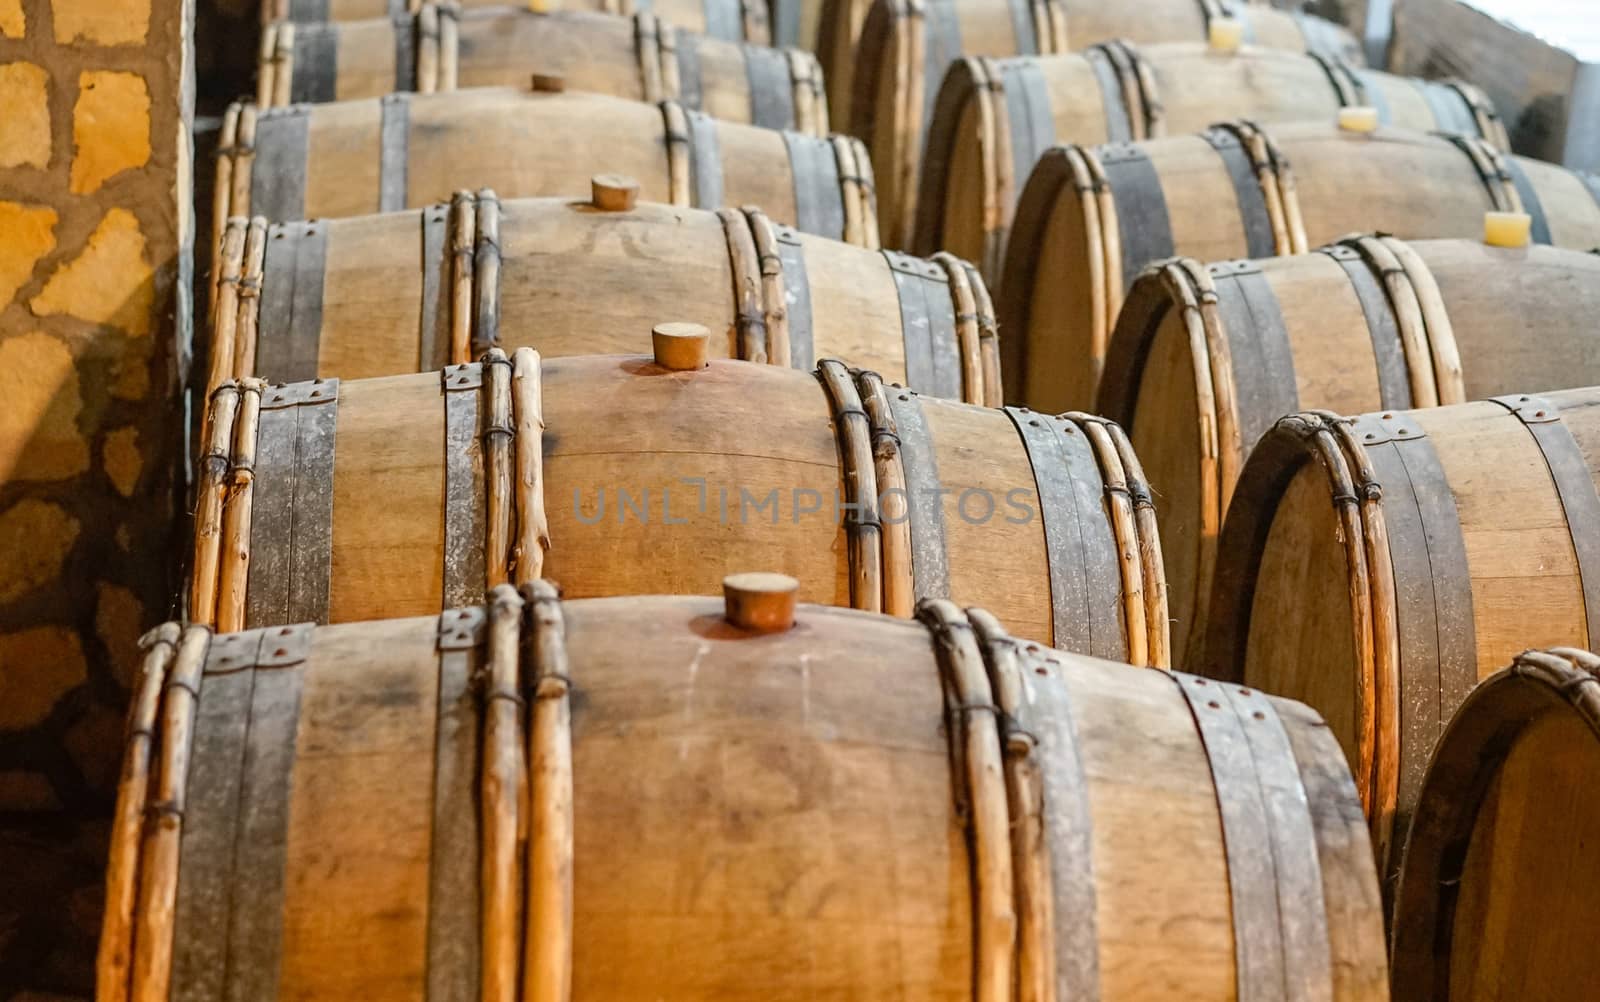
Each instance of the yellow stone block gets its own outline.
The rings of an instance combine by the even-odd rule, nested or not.
[[[0,200],[0,233],[6,236],[0,243],[0,310],[9,304],[19,288],[28,281],[38,260],[55,248],[54,226],[58,220],[57,212],[49,206],[36,206]]]
[[[70,190],[73,194],[93,193],[108,179],[120,172],[144,166],[150,159],[150,99],[145,80],[137,74],[111,71],[86,71],[79,75],[79,95],[73,112],[73,135],[76,150],[71,169]]]
[[[58,43],[82,41],[100,45],[118,45],[139,44],[145,40],[150,16],[150,0],[52,0],[55,38]]]
[[[89,447],[76,425],[82,406],[77,370],[67,345],[39,331],[0,340],[0,400],[6,403],[0,407],[0,481],[50,481],[71,478],[89,467]]]
[[[65,314],[87,321],[112,325],[134,336],[149,334],[153,301],[153,270],[145,259],[146,240],[134,215],[123,208],[113,208],[105,215],[78,256],[60,267],[29,305],[38,316]]]
[[[25,498],[0,515],[0,602],[12,601],[58,578],[67,555],[79,535],[79,522],[59,506],[39,499]]]
[[[103,468],[117,490],[125,497],[132,496],[141,472],[143,460],[137,444],[138,432],[136,428],[126,427],[109,432],[105,439],[102,458]]]
[[[21,0],[0,0],[0,35],[11,38],[24,38],[26,31],[26,19]]]
[[[48,167],[51,149],[51,133],[47,94],[48,74],[43,67],[27,62],[0,63],[0,113],[0,167]]]
[[[26,728],[37,724],[47,716],[61,697],[86,681],[86,665],[78,637],[69,629],[58,626],[48,626],[0,636],[0,663],[7,667],[0,675],[0,730]]]
[[[143,658],[138,645],[144,613],[141,603],[133,593],[123,586],[107,582],[99,582],[96,587],[97,599],[95,614],[95,630],[111,656],[118,682],[131,690],[136,680],[137,669]]]

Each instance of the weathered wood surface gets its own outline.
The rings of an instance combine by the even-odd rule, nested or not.
[[[757,0],[557,0],[531,0],[525,5],[509,4],[504,0],[465,0],[458,5],[468,11],[483,9],[502,11],[523,8],[534,12],[583,11],[629,16],[641,13],[652,13],[677,26],[708,37],[764,45],[771,43],[766,4]],[[427,5],[423,0],[263,0],[261,7],[263,25],[285,20],[300,24],[372,20],[414,14]]]

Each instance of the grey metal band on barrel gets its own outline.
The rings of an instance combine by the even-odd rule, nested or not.
[[[1450,85],[1416,78],[1408,78],[1414,88],[1418,90],[1429,108],[1435,123],[1436,131],[1465,136],[1478,136],[1480,131],[1476,117],[1460,92]]]
[[[1398,410],[1413,407],[1407,362],[1397,320],[1386,292],[1367,262],[1360,253],[1348,246],[1337,245],[1323,248],[1319,251],[1336,261],[1345,273],[1357,298],[1365,319],[1372,345],[1381,403],[1384,408]]]
[[[1600,175],[1584,171],[1573,170],[1573,172],[1583,184],[1595,202],[1597,207],[1600,207]]]
[[[775,129],[793,129],[795,124],[793,89],[787,55],[781,50],[763,46],[743,45],[742,50],[750,95],[751,123],[760,127]]]
[[[1382,86],[1381,79],[1373,72],[1364,68],[1353,68],[1351,71],[1360,86],[1362,100],[1377,112],[1379,123],[1383,125],[1390,125],[1393,121],[1392,110]]]
[[[1222,683],[1175,671],[1169,674],[1189,706],[1203,744],[1213,780],[1223,836],[1230,891],[1238,1002],[1263,1002],[1287,998],[1287,956],[1280,921],[1270,817],[1250,744],[1242,723]]]
[[[962,58],[964,54],[959,20],[953,0],[924,0],[924,105],[920,122],[924,126],[932,120],[934,107],[947,69],[950,64]]]
[[[1523,211],[1531,217],[1531,239],[1535,244],[1550,245],[1552,241],[1547,219],[1537,191],[1532,184],[1516,156],[1507,154],[1503,160],[1523,207]]]
[[[479,888],[479,841],[475,797],[479,735],[479,708],[473,680],[479,665],[485,618],[482,607],[448,609],[440,615],[438,696],[432,788],[435,792],[430,853],[426,971],[428,1002],[476,998],[480,981]]]
[[[679,88],[675,99],[688,110],[699,110],[703,105],[703,92],[701,62],[699,52],[699,35],[679,28],[675,30],[675,48],[679,79]]]
[[[1345,47],[1341,28],[1332,22],[1306,13],[1301,10],[1290,10],[1291,16],[1300,30],[1308,52],[1333,55],[1341,55]]]
[[[937,462],[937,453],[916,390],[890,388],[888,398],[900,445],[900,458],[904,474],[911,544],[914,593],[917,599],[950,597],[950,587],[942,489]]]
[[[1281,308],[1269,281],[1256,263],[1243,261],[1209,267],[1215,282],[1218,309],[1231,358],[1236,412],[1241,439],[1247,450],[1267,432],[1280,417],[1300,410],[1292,350]]]
[[[251,372],[272,382],[299,382],[317,378],[323,309],[327,224],[319,222],[292,222],[270,226],[266,245],[260,298],[255,359]]]
[[[1490,398],[1513,413],[1527,428],[1544,458],[1563,510],[1578,566],[1585,610],[1586,627],[1591,635],[1590,646],[1594,644],[1593,634],[1600,631],[1600,497],[1583,453],[1557,407],[1547,399],[1529,395],[1512,395]]]
[[[1033,18],[1032,3],[1028,0],[1006,0],[1007,6],[1012,28],[1015,46],[1014,53],[1020,56],[1029,56],[1038,55],[1040,51]]]
[[[788,155],[796,208],[796,224],[800,231],[837,240],[843,238],[845,219],[839,167],[832,143],[827,139],[785,131],[783,137]]]
[[[1033,59],[1003,60],[999,64],[1012,147],[1014,188],[1018,193],[1043,151],[1055,145],[1055,132],[1049,93],[1038,61]]]
[[[329,12],[330,0],[289,0],[288,19],[298,24],[305,23],[322,23],[330,21]]]
[[[309,150],[309,106],[295,105],[282,108],[262,109],[257,120],[254,160],[251,172],[251,188],[248,214],[265,216],[269,221],[299,220],[306,218],[304,185],[307,174]]]
[[[394,30],[395,76],[394,90],[398,92],[417,91],[417,55],[419,18],[413,14],[391,18]],[[453,16],[441,11],[440,17]]]
[[[479,362],[445,367],[441,372],[445,414],[445,538],[443,566],[443,601],[446,608],[482,602],[485,596],[487,510],[483,459],[481,446],[483,367]]]
[[[409,94],[393,93],[380,99],[379,186],[378,212],[398,211],[405,208],[407,197],[407,163],[409,152]]]
[[[721,207],[723,203],[723,176],[716,120],[698,111],[685,109],[685,114],[689,129],[690,169],[690,181],[695,207],[709,210]]]
[[[1503,182],[1508,179],[1497,172],[1488,171],[1474,151],[1482,151],[1483,147],[1475,137],[1456,134],[1446,134],[1434,133],[1454,145],[1467,159],[1483,185],[1490,201],[1491,208],[1502,204],[1503,192]],[[1502,159],[1510,160],[1509,156]]]
[[[1112,143],[1127,143],[1132,141],[1132,125],[1120,78],[1103,46],[1097,46],[1086,50],[1083,54],[1095,76],[1101,95],[1108,140]]]
[[[705,29],[703,34],[707,37],[733,41],[744,40],[744,30],[742,8],[739,0],[702,0],[705,22]]]
[[[809,39],[802,42],[800,38],[802,15],[802,0],[772,0],[772,46],[778,48],[801,48],[809,51],[814,49],[814,40]]]
[[[338,409],[338,379],[271,387],[263,394],[255,459],[246,622],[250,626],[327,621],[331,567],[334,451]]]
[[[896,287],[901,319],[907,383],[912,389],[946,399],[960,399],[962,384],[961,362],[957,338],[955,309],[946,274],[940,266],[924,259],[884,249],[882,255],[889,267]]]
[[[448,338],[442,335],[449,330],[449,297],[442,294],[445,275],[449,273],[447,240],[450,210],[448,204],[435,204],[420,211],[422,230],[421,270],[423,279],[419,323],[418,371],[431,371],[443,368],[450,360]]]
[[[1167,205],[1159,175],[1146,152],[1135,145],[1106,145],[1096,150],[1113,197],[1121,239],[1124,291],[1128,289],[1147,264],[1175,256],[1175,251]]]
[[[296,26],[294,33],[292,75],[290,86],[290,101],[295,103],[308,102],[330,102],[336,99],[339,27],[332,24],[305,24]]]
[[[1272,257],[1278,251],[1271,217],[1262,187],[1249,153],[1236,135],[1227,129],[1213,128],[1205,131],[1202,136],[1217,153],[1228,174],[1234,190],[1239,219],[1246,239],[1247,256],[1251,258]]]
[[[814,369],[814,324],[810,289],[804,249],[795,229],[779,224],[772,224],[784,280],[785,309],[787,314],[791,367],[803,371]]]

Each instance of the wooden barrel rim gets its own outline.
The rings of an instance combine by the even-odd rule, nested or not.
[[[912,248],[936,248],[944,244],[942,211],[961,106],[968,98],[979,102],[980,183],[983,192],[985,219],[985,270],[991,274],[990,255],[998,253],[997,233],[1008,199],[1007,183],[1014,185],[1009,156],[994,148],[1001,134],[1009,129],[996,123],[1005,115],[1004,101],[995,100],[994,95],[1003,91],[1003,84],[991,66],[994,61],[983,57],[965,57],[950,64],[937,95],[924,146],[920,188],[934,197],[918,199],[911,240]]]
[[[1392,986],[1397,998],[1435,999],[1447,997],[1454,907],[1474,822],[1493,780],[1520,734],[1544,713],[1572,713],[1600,739],[1600,656],[1570,647],[1522,653],[1507,667],[1477,685],[1458,709],[1435,749],[1413,819],[1395,901],[1391,945]]]

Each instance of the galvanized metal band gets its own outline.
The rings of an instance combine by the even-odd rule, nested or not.
[[[393,93],[380,98],[379,185],[378,212],[400,211],[406,207],[408,187],[407,180],[407,164],[409,153],[409,94]]]
[[[1147,153],[1135,144],[1102,146],[1094,151],[1100,162],[1113,197],[1119,229],[1125,292],[1147,264],[1175,256],[1175,250],[1167,204],[1159,175]]]
[[[438,709],[434,739],[433,799],[427,908],[426,999],[430,1002],[477,997],[480,982],[481,958],[479,875],[480,852],[475,791],[477,787],[480,709],[473,681],[480,664],[485,620],[481,606],[446,610],[440,618]]]
[[[294,29],[292,75],[290,86],[290,102],[330,102],[336,100],[339,53],[339,25],[323,23],[297,25]]]
[[[1014,53],[1020,56],[1030,56],[1040,54],[1040,49],[1033,18],[1033,6],[1031,0],[1006,0],[1015,44]]]
[[[910,534],[914,593],[917,599],[950,597],[949,569],[944,516],[943,489],[938,470],[937,453],[917,392],[909,389],[888,388],[888,398],[900,445],[900,458],[904,475]]]
[[[813,310],[804,248],[795,229],[774,222],[773,229],[777,244],[782,272],[790,349],[790,365],[797,370],[805,371],[815,367]]]
[[[1364,68],[1352,68],[1352,72],[1360,86],[1362,101],[1376,111],[1380,125],[1389,125],[1393,123],[1392,111],[1380,77],[1372,71]]]
[[[1389,64],[1388,55],[1389,42],[1393,27],[1393,14],[1394,0],[1368,0],[1366,7],[1366,19],[1363,27],[1361,41],[1368,64],[1375,66],[1385,66]]]
[[[318,374],[323,313],[327,226],[325,222],[293,222],[271,225],[266,244],[258,319],[256,353],[251,373],[273,382],[298,382],[315,379]]]
[[[1232,362],[1236,416],[1242,443],[1247,450],[1283,416],[1300,410],[1292,349],[1281,308],[1269,280],[1252,261],[1209,266],[1216,290],[1217,306]]]
[[[1277,249],[1272,219],[1262,187],[1250,154],[1245,148],[1237,135],[1225,128],[1211,128],[1202,133],[1202,137],[1216,151],[1228,174],[1234,190],[1239,218],[1246,240],[1247,257],[1260,258],[1275,256]]]
[[[418,371],[431,371],[443,368],[449,361],[450,297],[442,292],[449,272],[448,234],[450,209],[448,204],[434,204],[421,210],[422,288],[419,323]]]
[[[685,109],[685,115],[689,126],[690,182],[695,207],[709,210],[721,207],[723,203],[723,176],[716,120],[698,111]]]
[[[1043,151],[1055,145],[1055,132],[1049,92],[1038,61],[1030,58],[1000,61],[997,65],[1000,69],[1012,150],[1014,189],[1019,191]]]
[[[703,86],[698,34],[678,28],[672,29],[675,33],[675,48],[679,80],[679,88],[675,99],[687,109],[696,110],[703,106]]]
[[[409,14],[391,18],[394,34],[395,79],[394,90],[398,92],[416,91],[418,87],[417,60],[419,20],[417,16]],[[441,17],[452,16],[441,11]]]
[[[445,462],[443,602],[446,609],[481,602],[485,599],[487,510],[483,457],[479,432],[482,424],[481,388],[484,382],[481,363],[446,366],[441,372],[445,414]]]
[[[956,328],[956,312],[946,272],[934,262],[884,249],[881,253],[890,268],[896,287],[901,319],[907,384],[914,390],[948,399],[961,399],[962,371]]]
[[[327,621],[331,567],[334,452],[338,409],[339,379],[330,379],[272,387],[263,396],[257,441],[250,535],[250,556],[246,620],[249,627]]]
[[[1103,44],[1084,50],[1083,55],[1094,75],[1100,91],[1108,141],[1112,143],[1127,143],[1132,141],[1133,135],[1131,119],[1120,79]],[[1020,179],[1028,175],[1019,175],[1018,188],[1022,183]]]
[[[1562,507],[1579,571],[1587,628],[1590,633],[1600,632],[1600,494],[1596,490],[1592,473],[1582,451],[1556,405],[1546,398],[1528,395],[1510,395],[1489,398],[1516,416],[1529,431],[1545,461]],[[1591,634],[1588,646],[1597,646]]]
[[[703,33],[706,37],[738,42],[745,38],[742,8],[739,0],[702,0],[705,24]]]
[[[1341,55],[1345,50],[1345,37],[1341,27],[1331,22],[1296,9],[1289,12],[1295,21],[1304,39],[1307,52]]]
[[[815,48],[815,39],[800,40],[802,16],[802,0],[771,0],[771,25],[772,35],[771,44],[778,48],[798,48],[810,51]]]
[[[250,205],[238,208],[238,215],[264,215],[270,222],[305,219],[305,185],[308,168],[310,108],[304,104],[280,108],[260,109],[257,120],[254,157],[251,172]]]
[[[845,218],[840,172],[834,149],[829,139],[809,136],[785,130],[783,137],[787,150],[796,207],[796,225],[800,231],[839,240],[844,236]]]
[[[1387,293],[1372,265],[1354,248],[1343,244],[1321,248],[1320,252],[1335,260],[1345,273],[1361,307],[1371,341],[1382,407],[1400,411],[1413,406],[1408,365],[1397,319]]]
[[[410,8],[408,0],[386,0],[386,13],[391,19],[398,16],[408,13]]]
[[[1489,198],[1491,207],[1500,207],[1506,199],[1504,185],[1510,178],[1496,171],[1492,160],[1485,162],[1484,158],[1491,156],[1491,152],[1484,149],[1480,141],[1474,136],[1466,136],[1458,134],[1437,134],[1453,145],[1466,157],[1481,181]],[[1509,156],[1501,159],[1509,160]]]
[[[923,0],[924,24],[924,61],[922,69],[924,76],[923,106],[920,120],[916,124],[919,128],[932,120],[934,108],[947,68],[964,56],[959,18],[954,0]]]
[[[1600,207],[1600,175],[1584,171],[1572,171],[1583,184],[1595,202],[1597,207]]]
[[[775,129],[792,129],[796,126],[793,87],[787,54],[779,49],[754,45],[741,45],[750,95],[751,123],[760,127]]]
[[[1547,219],[1536,188],[1531,183],[1517,157],[1507,153],[1503,158],[1503,162],[1517,192],[1524,211],[1531,218],[1531,238],[1535,244],[1550,245],[1552,241]]]
[[[309,23],[324,23],[330,21],[329,12],[330,0],[289,0],[288,11],[288,19],[296,24]]]
[[[1460,92],[1448,84],[1412,77],[1407,79],[1420,94],[1429,108],[1435,123],[1435,130],[1440,132],[1475,137],[1479,135],[1477,119]]]

